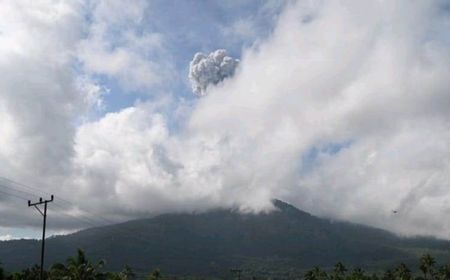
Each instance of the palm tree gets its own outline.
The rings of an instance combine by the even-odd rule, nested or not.
[[[19,280],[31,280],[40,279],[40,266],[36,265],[35,265],[30,268],[27,268],[21,271],[22,272],[17,272],[7,277],[7,279],[5,276],[5,279]],[[44,272],[44,279],[46,279],[48,278],[48,274],[45,270]]]
[[[437,279],[450,279],[450,264],[443,266],[439,269],[439,278]]]
[[[395,273],[398,279],[401,280],[411,280],[412,278],[411,273],[407,266],[403,263],[402,263],[395,269]]]
[[[99,271],[104,265],[104,261],[102,260],[93,265],[87,258],[85,254],[82,250],[78,249],[76,257],[72,257],[67,260],[66,265],[59,263],[52,266],[50,275],[50,279],[75,280],[89,280],[106,279],[106,274]]]
[[[312,270],[309,270],[304,276],[304,280],[316,280],[316,279]]]
[[[389,269],[387,269],[384,274],[382,280],[395,280],[395,276],[393,272]]]
[[[118,273],[110,272],[107,273],[106,278],[109,280],[132,280],[136,278],[136,274],[131,270],[131,268],[127,265],[126,264],[122,271]]]
[[[93,264],[87,260],[85,253],[82,250],[78,249],[76,257],[69,258],[67,262],[67,268],[76,279],[82,280],[95,279],[100,278],[102,273],[97,270],[101,269],[105,263],[102,259],[95,264]]]
[[[350,276],[350,279],[355,280],[363,280],[367,279],[367,276],[365,274],[364,270],[363,270],[360,268],[355,268],[352,272]]]
[[[327,273],[316,266],[311,270],[306,273],[304,277],[305,280],[325,280],[329,277],[327,277]]]
[[[333,279],[337,280],[344,279],[346,271],[347,271],[346,267],[340,262],[338,262],[334,267],[332,278]]]
[[[147,278],[147,280],[159,280],[161,278],[161,274],[160,269],[158,269],[158,268],[154,270]]]
[[[0,261],[0,280],[4,280],[5,278],[4,271],[2,267],[1,266],[2,263]]]
[[[122,279],[130,280],[135,279],[136,275],[132,270],[130,266],[126,265],[125,266],[121,272],[119,274],[123,276],[124,278]]]
[[[424,274],[424,278],[427,279],[428,272],[430,274],[433,274],[434,264],[435,266],[435,261],[433,257],[429,254],[426,254],[422,256],[420,260],[420,269],[423,273]]]

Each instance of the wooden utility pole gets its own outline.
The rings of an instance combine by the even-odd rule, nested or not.
[[[242,279],[241,278],[241,274],[242,270],[240,269],[232,269],[230,270],[233,274],[237,274],[238,280]]]
[[[29,199],[28,204],[29,207],[34,206],[43,217],[43,230],[41,246],[41,257],[40,276],[40,280],[44,280],[44,273],[43,275],[44,269],[44,264],[45,244],[45,237],[46,227],[47,209],[47,205],[48,203],[53,201],[55,196],[51,195],[51,199],[49,200],[43,200],[41,196],[38,202],[32,203]],[[42,205],[40,204],[44,204],[44,211],[40,211],[42,210],[38,207],[38,205]]]

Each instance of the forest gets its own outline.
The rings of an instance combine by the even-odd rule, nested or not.
[[[429,254],[424,254],[417,262],[417,266],[409,268],[406,264],[401,263],[396,266],[377,271],[366,271],[359,267],[347,268],[343,263],[339,262],[332,268],[323,268],[316,266],[307,271],[302,275],[291,276],[290,279],[316,280],[450,280],[450,264],[443,264],[439,265],[434,257]],[[126,264],[120,272],[116,272],[106,271],[106,260],[99,260],[93,261],[88,258],[83,250],[78,249],[76,255],[67,259],[65,263],[56,263],[51,265],[48,270],[43,271],[43,278],[46,280],[132,280],[143,279],[147,280],[204,279],[222,279],[217,277],[211,276],[206,277],[165,275],[157,268],[146,274],[139,274],[135,272]],[[3,269],[0,262],[0,280],[40,280],[40,267],[36,265],[21,271],[11,272]],[[251,274],[251,272],[235,269],[230,271],[230,277],[227,279],[248,279],[254,280],[259,279]],[[269,278],[272,280],[278,278]]]

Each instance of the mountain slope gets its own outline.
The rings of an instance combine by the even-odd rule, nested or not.
[[[250,273],[258,275],[285,272],[296,273],[301,270],[317,265],[330,266],[339,261],[356,266],[371,267],[378,267],[398,261],[409,262],[416,261],[415,253],[427,250],[438,250],[445,259],[450,255],[450,242],[428,239],[403,239],[385,231],[364,226],[320,219],[279,200],[274,200],[274,204],[279,210],[264,214],[241,214],[228,210],[220,210],[197,214],[166,214],[149,219],[137,220],[115,225],[90,229],[69,235],[50,238],[47,243],[47,263],[64,260],[75,252],[76,248],[83,248],[91,258],[102,258],[106,260],[108,269],[118,270],[127,263],[137,271],[149,271],[157,266],[167,273],[181,275],[224,275],[233,267],[243,268]],[[0,260],[6,267],[18,269],[39,262],[39,241],[19,240],[17,241],[0,242]]]

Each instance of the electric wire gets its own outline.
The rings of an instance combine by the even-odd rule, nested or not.
[[[15,194],[12,194],[5,191],[0,190],[0,193],[13,197],[17,199],[23,200],[27,201],[27,199]]]
[[[28,199],[24,197],[10,193],[0,190],[0,193],[14,198],[23,201],[28,201]],[[149,273],[144,272],[134,271],[135,276],[136,274],[137,279],[146,279],[146,275]],[[65,213],[62,213],[60,214],[82,221],[84,220],[80,219],[77,217],[76,216]],[[95,227],[98,225],[92,224],[91,225]],[[0,187],[6,187],[4,186],[0,184]]]
[[[63,211],[58,213],[65,216],[79,221],[89,225],[93,228],[100,226],[95,223],[95,220],[86,217],[82,218],[78,216],[64,212],[67,208],[57,203],[52,204]],[[113,227],[108,228],[116,233],[123,234],[147,245],[150,245],[148,240],[141,238],[134,233],[125,229],[121,228]],[[26,195],[29,195],[35,197],[40,197],[34,193],[27,191],[22,190],[11,187],[4,184],[0,184],[0,188],[1,187]],[[41,193],[41,190],[16,182],[11,180],[4,177],[0,177],[0,181],[2,179],[7,181],[12,184],[21,186],[26,189],[36,191]],[[27,202],[28,198],[17,194],[5,191],[0,189],[0,193],[14,198],[23,201]],[[147,272],[134,271],[135,275],[140,279],[145,279],[146,275],[149,273]],[[57,199],[64,201],[72,206],[76,206],[74,204],[67,200],[59,198]],[[50,195],[50,193],[42,192],[43,193]],[[102,220],[107,220],[106,218]],[[106,225],[101,225],[102,226]]]
[[[56,202],[53,204],[60,209],[64,211],[59,213],[61,214],[74,219],[85,223],[93,227],[106,226],[115,224],[115,222],[87,211],[79,208],[78,206],[66,199],[62,198],[58,195],[57,198],[66,204],[65,206]],[[23,189],[27,189],[36,192],[41,192],[48,195],[52,195],[49,193],[41,190],[15,181],[2,176],[0,176],[0,180],[6,181],[14,185],[16,188],[14,188],[0,183],[0,187],[2,187],[14,190],[23,193],[27,195],[31,195],[35,197],[40,197],[34,193],[28,191],[24,191]],[[132,231],[125,228],[118,228],[113,226],[108,228],[117,233],[124,235],[147,245],[150,245],[148,240],[136,235],[136,233]],[[70,205],[70,207],[76,208],[87,214],[74,215],[64,212],[71,209],[66,205]],[[25,197],[19,197],[23,200],[28,201]],[[103,223],[99,225],[97,221],[103,221]],[[22,190],[16,189],[18,187],[22,187]],[[93,218],[88,217],[88,213],[91,217]]]

